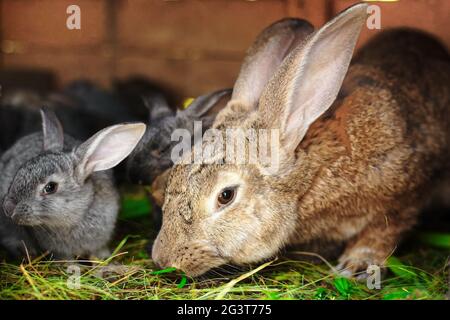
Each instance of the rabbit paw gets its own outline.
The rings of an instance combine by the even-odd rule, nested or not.
[[[339,259],[339,263],[336,267],[336,269],[340,275],[348,278],[353,277],[358,280],[365,280],[370,274],[368,268],[371,266],[376,266],[382,269],[383,263],[383,259],[380,259],[376,251],[370,248],[366,247],[358,247],[360,248],[355,248],[348,252],[343,254]]]

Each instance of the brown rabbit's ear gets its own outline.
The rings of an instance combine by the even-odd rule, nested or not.
[[[233,90],[232,100],[238,100],[250,111],[255,109],[262,92],[264,88],[277,70],[284,59],[294,47],[303,42],[305,38],[314,31],[314,27],[308,22],[301,19],[287,18],[274,23],[262,31],[257,37],[254,43],[248,50]]]
[[[63,149],[64,141],[64,135],[62,126],[60,122],[55,113],[51,110],[47,108],[44,108],[40,110],[42,122],[43,136],[43,150],[60,151]]]
[[[231,89],[222,89],[209,94],[203,95],[195,99],[187,109],[179,112],[186,114],[189,118],[198,119],[207,116],[212,115],[216,115],[227,103],[230,99],[232,91]]]
[[[331,106],[337,96],[349,66],[352,55],[360,32],[366,20],[367,14],[367,4],[358,4],[344,11],[311,36],[307,41],[296,48],[290,53],[266,87],[259,102],[259,117],[271,127],[280,128],[282,143],[286,150],[293,151],[302,140],[310,125]]]

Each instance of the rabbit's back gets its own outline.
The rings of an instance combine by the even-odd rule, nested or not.
[[[427,154],[442,157],[449,138],[450,128],[450,118],[448,114],[450,102],[450,58],[444,47],[434,39],[420,32],[402,29],[385,32],[376,37],[358,52],[349,69],[338,97],[330,109],[317,120],[311,127],[303,142],[303,146],[315,145],[319,136],[327,135],[325,128],[331,129],[328,137],[332,145],[340,145],[347,155],[369,159],[378,154],[382,154],[396,147],[407,146],[417,154]]]
[[[354,60],[355,64],[371,67],[381,71],[387,80],[383,83],[389,86],[389,90],[399,98],[403,96],[410,99],[412,103],[403,106],[409,115],[416,108],[413,101],[423,102],[422,112],[426,112],[435,118],[437,127],[442,124],[449,128],[448,108],[450,100],[450,56],[448,51],[437,39],[419,30],[401,28],[382,32],[360,50]]]
[[[363,118],[355,111],[355,122],[361,125],[366,121],[367,128],[373,137],[384,136],[379,142],[385,142],[391,149],[394,145],[396,135],[410,151],[417,155],[422,155],[425,166],[433,167],[433,158],[439,162],[445,162],[447,146],[450,138],[450,119],[448,115],[450,103],[450,57],[446,49],[434,38],[422,32],[408,29],[394,29],[380,34],[362,48],[355,58],[343,87],[341,94],[358,96],[358,91],[362,94],[364,102],[356,108],[366,108],[367,112],[378,113],[379,118],[373,119],[369,116]],[[377,121],[385,126],[378,128],[372,121]]]
[[[300,209],[303,213],[303,226],[308,226],[307,219],[317,219],[312,213],[321,212],[329,221],[320,228],[303,233],[309,237],[322,236],[325,229],[329,238],[344,239],[360,231],[367,222],[389,207],[391,212],[402,212],[407,205],[421,207],[434,186],[433,178],[448,170],[450,123],[448,114],[450,102],[450,60],[444,47],[430,37],[418,32],[407,30],[393,30],[380,35],[367,44],[356,56],[347,74],[338,97],[330,109],[312,124],[300,146],[323,168],[300,203]],[[405,223],[414,223],[415,216],[405,217]],[[330,232],[330,225],[340,225],[336,230]],[[340,222],[344,215],[347,219],[344,228]],[[362,212],[355,217],[355,212]]]

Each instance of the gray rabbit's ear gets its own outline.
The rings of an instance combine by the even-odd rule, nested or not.
[[[171,109],[166,99],[160,94],[153,94],[155,95],[147,96],[142,98],[146,107],[149,111],[149,120],[150,122],[154,121],[158,121],[160,119],[170,116],[174,115],[174,113]]]
[[[209,116],[215,116],[219,111],[223,109],[230,99],[232,91],[231,89],[222,89],[209,94],[203,95],[197,98],[191,103],[187,109],[179,112],[179,113],[188,117],[192,119],[198,119]]]
[[[45,150],[58,151],[62,151],[64,143],[64,135],[62,126],[55,113],[51,110],[47,108],[44,108],[40,110],[42,120],[43,136],[43,149]]]
[[[85,142],[76,148],[74,152],[77,160],[76,168],[75,172],[79,181],[84,181],[92,172],[107,170],[113,168],[128,156],[136,146],[144,134],[146,129],[146,125],[142,123],[136,123],[134,124],[128,124],[116,125],[103,129]]]
[[[248,50],[233,90],[232,100],[240,101],[243,106],[249,111],[253,110],[257,107],[258,101],[264,88],[281,64],[283,60],[295,46],[301,43],[314,31],[314,27],[307,21],[301,19],[287,18],[274,23],[262,31]]]
[[[315,33],[304,43],[293,50],[285,60],[265,89],[260,100],[258,113],[260,118],[273,128],[280,128],[282,143],[286,149],[293,152],[303,138],[311,124],[331,106],[337,96],[349,66],[354,48],[362,28],[367,18],[367,4],[357,4],[341,13]]]

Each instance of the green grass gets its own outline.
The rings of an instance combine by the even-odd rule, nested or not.
[[[152,236],[147,210],[142,210],[149,205],[139,197],[127,197],[124,204],[128,212],[122,212],[121,216],[127,219],[119,221],[118,237],[113,255],[107,261],[46,261],[45,257],[13,263],[4,261],[0,262],[0,299],[207,299],[358,299],[445,299],[449,286],[448,260],[450,244],[448,234],[428,233],[414,237],[398,252],[397,256],[389,259],[387,275],[382,278],[381,289],[368,289],[366,284],[336,276],[326,263],[316,264],[304,261],[296,261],[280,258],[233,273],[225,273],[206,278],[196,279],[187,278],[173,269],[158,271],[147,254],[148,239]],[[74,288],[69,285],[73,276],[70,267],[75,265],[80,268],[80,288]]]

